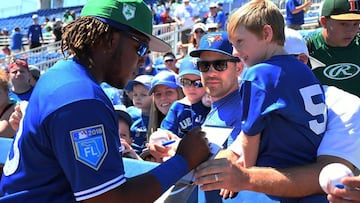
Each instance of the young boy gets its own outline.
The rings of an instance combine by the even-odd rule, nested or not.
[[[293,56],[287,55],[284,49],[285,36],[284,31],[284,20],[278,8],[270,0],[253,0],[240,8],[230,17],[228,25],[229,39],[238,53],[242,61],[249,67],[243,78],[243,82],[241,87],[243,115],[242,136],[244,163],[246,167],[255,165],[260,166],[287,167],[316,162],[316,151],[319,145],[326,127],[326,107],[324,101],[324,93],[318,81],[310,69]]]
[[[133,141],[133,140],[130,133],[130,127],[132,124],[132,119],[129,114],[125,111],[121,110],[116,110],[116,113],[118,117],[119,123],[119,135],[122,147],[122,151],[123,157],[131,158],[136,159],[142,160],[133,149],[131,146]]]
[[[133,140],[133,147],[139,155],[145,147],[146,148],[145,144],[147,141],[147,128],[149,121],[149,115],[152,99],[152,98],[148,93],[150,88],[150,84],[153,76],[149,75],[139,75],[134,80],[130,81],[128,85],[131,90],[132,88],[133,94],[133,98],[132,100],[135,107],[141,110],[141,116],[134,121],[130,129]]]
[[[202,99],[205,95],[205,89],[201,82],[200,72],[197,67],[195,58],[191,57],[185,57],[182,61],[179,70],[178,81],[181,86],[185,96],[184,98],[174,102],[170,108],[166,116],[162,122],[160,127],[163,129],[169,130],[181,138],[183,137],[185,132],[196,126],[201,126],[205,120],[206,116],[210,112],[210,107],[203,104]]]

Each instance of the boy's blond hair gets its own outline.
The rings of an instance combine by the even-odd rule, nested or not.
[[[229,35],[233,35],[238,27],[242,25],[248,30],[260,38],[262,38],[262,31],[265,25],[271,25],[273,32],[273,41],[279,45],[283,46],[285,41],[284,27],[285,27],[284,19],[279,9],[274,3],[269,0],[252,0],[241,7],[232,14],[231,15],[228,22],[227,29]]]

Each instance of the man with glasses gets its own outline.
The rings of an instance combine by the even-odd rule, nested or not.
[[[233,53],[233,48],[231,44],[228,40],[228,36],[227,32],[217,32],[204,35],[201,39],[199,49],[190,52],[190,56],[201,58],[197,63],[198,68],[201,73],[201,80],[206,92],[210,95],[212,103],[211,109],[206,118],[204,125],[218,126],[223,127],[230,127],[234,128],[226,143],[224,145],[225,148],[233,142],[241,131],[241,118],[242,112],[240,108],[239,109],[241,98],[239,92],[239,86],[238,79],[243,69],[242,65],[239,58],[232,55]],[[221,202],[221,197],[218,190],[206,192],[205,197],[208,202]]]
[[[203,124],[204,125],[223,127],[229,127],[233,129],[228,139],[224,144],[224,149],[231,145],[236,138],[240,134],[241,128],[242,109],[239,108],[241,99],[239,92],[239,84],[238,79],[244,69],[239,58],[233,55],[233,48],[228,39],[228,32],[214,32],[203,36],[200,41],[199,49],[190,52],[190,56],[201,58],[197,62],[197,68],[199,69],[201,76],[201,84],[205,89],[206,93],[210,96],[212,105],[210,110]],[[156,145],[151,145],[149,148],[151,154],[159,159],[166,156],[170,156],[167,153],[170,149]],[[221,202],[222,198],[219,194],[219,190],[205,192],[205,196],[206,202]],[[227,156],[227,154],[220,154],[219,156]],[[192,84],[196,85],[195,81],[191,81]],[[185,85],[184,80],[182,85]]]
[[[122,157],[121,146],[118,134],[118,119],[111,103],[99,85],[103,81],[117,88],[123,88],[134,75],[139,67],[144,61],[143,57],[149,49],[160,52],[170,50],[169,45],[152,35],[152,21],[151,12],[145,3],[135,0],[88,0],[81,13],[81,17],[65,26],[62,42],[62,50],[65,55],[66,59],[58,62],[45,73],[38,82],[34,90],[20,125],[4,167],[0,188],[0,202],[73,202],[77,201],[86,202],[153,202],[165,191],[179,179],[209,156],[209,149],[203,133],[197,128],[189,132],[180,143],[175,156],[147,173],[130,179],[126,179]]]
[[[32,93],[33,89],[33,87],[30,82],[32,76],[26,59],[19,59],[13,58],[9,64],[8,67],[9,76],[9,80],[11,84],[11,87],[9,92],[9,96],[12,100],[17,101],[28,101]]]

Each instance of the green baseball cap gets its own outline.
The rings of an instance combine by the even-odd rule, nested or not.
[[[328,17],[335,20],[360,20],[360,18],[359,1],[353,0],[325,0],[323,3],[322,9],[321,16]]]
[[[88,0],[84,6],[81,12],[80,16],[91,16],[98,17],[102,19],[109,20],[109,22],[106,21],[104,22],[110,24],[110,26],[121,29],[125,25],[130,27],[145,35],[150,38],[149,46],[150,50],[160,52],[165,52],[171,49],[170,45],[153,35],[152,34],[152,13],[147,5],[141,0]]]

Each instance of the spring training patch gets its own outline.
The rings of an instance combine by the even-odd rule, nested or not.
[[[98,170],[107,154],[108,150],[105,135],[104,126],[102,124],[79,129],[74,130],[70,132],[73,147],[76,159],[86,165],[96,170]]]

